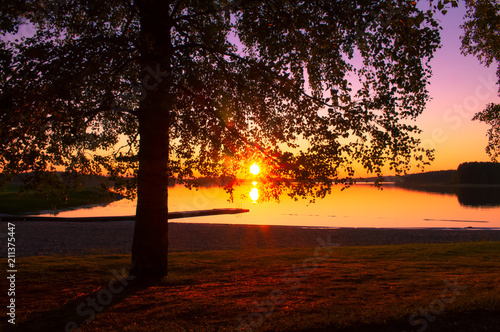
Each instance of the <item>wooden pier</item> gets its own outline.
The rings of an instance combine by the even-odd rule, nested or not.
[[[0,215],[0,221],[50,221],[73,222],[92,222],[115,221],[135,221],[135,215],[129,216],[114,216],[92,217],[66,217],[44,216],[30,216],[8,215]],[[196,211],[170,212],[168,215],[168,220],[175,219],[208,216],[218,215],[237,214],[249,212],[249,209],[231,208],[226,208],[224,209],[198,210]]]

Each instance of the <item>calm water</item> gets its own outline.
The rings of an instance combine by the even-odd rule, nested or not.
[[[382,191],[368,184],[358,184],[342,192],[339,187],[335,187],[331,195],[312,204],[301,200],[296,202],[286,198],[281,202],[253,203],[250,198],[240,199],[241,193],[248,193],[252,187],[251,183],[248,187],[240,187],[235,194],[235,203],[227,203],[228,195],[218,187],[201,188],[197,191],[192,191],[180,186],[172,187],[169,192],[169,208],[171,212],[220,208],[248,208],[251,212],[243,214],[177,219],[177,222],[285,225],[316,227],[407,227],[500,228],[500,188],[487,191],[475,188],[461,188],[459,193],[450,193],[426,192],[404,189],[390,185],[385,185]],[[61,212],[56,216],[67,217],[135,215],[135,201],[121,200],[105,206]]]

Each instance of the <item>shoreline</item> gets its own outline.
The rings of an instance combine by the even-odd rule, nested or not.
[[[429,227],[376,227],[318,226],[294,225],[273,225],[251,224],[226,223],[206,222],[195,222],[189,221],[185,222],[173,221],[169,220],[188,218],[194,218],[208,215],[225,214],[236,214],[243,213],[236,210],[243,210],[244,213],[249,211],[246,209],[213,209],[206,210],[169,213],[168,225],[176,224],[211,225],[242,226],[289,227],[303,229],[322,229],[326,230],[339,229],[382,229],[405,230],[456,230],[471,231],[482,230],[486,231],[490,230],[495,231],[499,231],[500,227],[475,227],[471,226],[459,227],[447,227],[443,226]],[[0,214],[0,225],[10,222],[16,223],[21,222],[32,223],[36,222],[51,223],[86,223],[84,224],[115,222],[130,222],[135,223],[135,216],[112,216],[90,217],[58,217],[52,216],[12,215]],[[461,223],[488,223],[488,221],[456,220],[443,220]],[[0,239],[3,233],[0,228]],[[441,220],[439,219],[423,219],[426,220]],[[228,210],[221,213],[219,210]]]
[[[293,225],[272,225],[250,224],[223,223],[203,222],[170,222],[170,220],[214,215],[229,214],[237,214],[249,212],[247,209],[226,208],[228,209],[216,209],[192,211],[169,212],[169,224],[181,223],[186,224],[218,225],[239,226],[293,227],[304,229],[397,229],[406,230],[410,229],[421,230],[427,229],[432,230],[500,230],[500,227],[474,227],[470,226],[462,227],[374,227],[357,227],[335,226],[315,226]],[[66,217],[48,216],[26,215],[16,215],[0,214],[0,224],[8,222],[57,222],[86,223],[115,222],[135,222],[135,215],[125,216],[109,216],[87,217]],[[488,221],[461,220],[450,220],[446,219],[442,221],[449,221],[459,223],[477,223],[479,224],[488,223]],[[424,219],[424,221],[438,221],[442,219]]]
[[[169,252],[182,252],[227,250],[316,247],[319,239],[343,246],[365,246],[422,243],[452,243],[486,241],[500,241],[500,229],[462,228],[328,228],[324,227],[257,225],[198,223],[170,222],[169,227]],[[131,250],[135,221],[72,222],[22,221],[15,222],[16,232],[16,257],[62,255],[109,254],[129,254]],[[6,258],[7,241],[0,241],[0,255]],[[0,237],[6,237],[7,223],[0,223],[6,230],[0,229]]]

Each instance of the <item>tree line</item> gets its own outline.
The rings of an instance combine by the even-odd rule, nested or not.
[[[397,180],[397,184],[405,186],[418,185],[446,185],[469,184],[500,184],[500,163],[488,162],[467,162],[459,165],[456,170],[447,170],[427,172],[418,174],[412,174],[406,175]]]

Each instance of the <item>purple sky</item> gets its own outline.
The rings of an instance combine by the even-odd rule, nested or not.
[[[489,158],[485,152],[487,141],[486,133],[488,126],[479,122],[471,120],[475,113],[484,109],[485,105],[492,102],[499,103],[498,90],[495,65],[489,68],[479,63],[476,57],[462,55],[460,51],[461,42],[459,38],[463,34],[463,30],[459,27],[463,22],[465,11],[464,5],[461,1],[459,8],[451,9],[445,16],[439,15],[442,26],[442,48],[439,49],[431,63],[433,75],[429,89],[432,99],[423,115],[417,119],[417,123],[424,131],[422,139],[427,147],[436,148],[436,160],[428,170],[455,169],[460,163],[468,161],[488,161]]]
[[[459,37],[464,33],[459,26],[463,23],[463,17],[466,12],[462,0],[457,8],[450,9],[446,15],[437,15],[443,27],[442,34],[442,48],[439,49],[431,63],[433,75],[429,89],[432,99],[424,113],[416,120],[416,124],[424,131],[421,137],[425,147],[436,149],[436,160],[425,170],[455,169],[460,163],[468,161],[488,161],[489,159],[485,152],[487,141],[486,132],[489,126],[475,121],[471,121],[474,114],[483,109],[487,103],[495,102],[500,103],[496,81],[496,67],[486,68],[473,56],[463,56],[460,51],[461,43]],[[21,34],[30,34],[34,32],[29,26],[25,26],[21,28]],[[360,170],[358,176],[364,176],[364,172]]]

